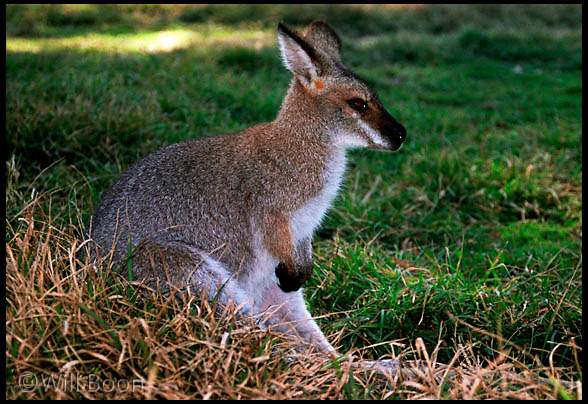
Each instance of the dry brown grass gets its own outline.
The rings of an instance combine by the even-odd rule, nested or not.
[[[489,366],[483,367],[469,345],[455,347],[456,353],[449,365],[437,364],[436,357],[439,346],[432,349],[418,339],[395,358],[402,361],[402,367],[384,367],[388,362],[376,364],[377,371],[370,370],[369,363],[359,361],[357,351],[338,362],[327,361],[308,352],[296,353],[291,344],[243,319],[237,318],[229,308],[220,316],[214,315],[215,305],[193,297],[138,296],[137,285],[130,284],[114,274],[115,268],[107,264],[102,273],[76,258],[76,251],[83,247],[78,235],[79,224],[73,219],[55,225],[47,212],[51,211],[51,196],[34,193],[16,216],[7,218],[6,270],[6,319],[7,399],[72,398],[168,398],[172,399],[195,398],[233,399],[250,398],[367,398],[376,399],[393,398],[500,399],[504,398],[531,399],[581,398],[581,383],[557,382],[567,378],[562,369],[546,368],[527,369],[505,352]],[[7,203],[23,197],[8,187]]]

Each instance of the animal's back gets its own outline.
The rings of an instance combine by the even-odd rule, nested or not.
[[[140,242],[151,239],[182,242],[206,252],[215,250],[223,255],[223,261],[231,267],[234,262],[251,259],[250,247],[242,241],[250,239],[248,222],[242,219],[248,216],[247,200],[235,200],[235,196],[244,195],[242,175],[249,170],[251,151],[238,135],[194,139],[167,146],[145,157],[124,173],[103,197],[89,225],[92,239],[108,252],[116,238],[115,257],[119,259],[126,257],[129,242],[134,249]]]

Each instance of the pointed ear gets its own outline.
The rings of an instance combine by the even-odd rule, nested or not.
[[[280,22],[278,25],[278,37],[281,53],[285,66],[292,72],[301,76],[309,83],[320,75],[319,62],[317,53],[314,48],[310,45],[296,33]]]
[[[320,49],[334,60],[336,61],[340,61],[341,41],[337,34],[328,24],[323,21],[317,20],[310,24],[306,29],[304,35],[304,39],[312,46],[316,49]]]

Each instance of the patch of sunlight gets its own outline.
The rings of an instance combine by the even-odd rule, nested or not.
[[[10,52],[30,52],[34,53],[72,49],[79,50],[92,50],[115,53],[120,52],[143,52],[147,53],[162,52],[168,52],[186,47],[202,38],[197,31],[181,29],[152,32],[145,32],[115,35],[111,34],[93,33],[85,35],[77,35],[69,37],[55,38],[6,38],[6,50]]]
[[[209,42],[210,45],[218,45],[216,44],[250,47],[258,50],[267,46],[274,46],[277,42],[277,35],[274,29],[265,30],[253,29],[248,30],[240,29],[237,30],[221,26],[216,26],[204,36]]]
[[[125,43],[125,45],[129,50],[136,51],[141,51],[149,53],[169,52],[186,47],[198,40],[202,37],[197,31],[181,30],[172,30],[149,33],[136,38],[134,38]]]
[[[6,38],[6,51],[16,53],[24,52],[35,53],[65,50],[92,50],[100,52],[117,53],[164,53],[196,45],[201,49],[225,44],[229,45],[250,47],[258,49],[275,44],[276,40],[274,33],[270,31],[252,30],[237,30],[214,26],[208,26],[193,30],[184,28],[151,32],[145,32],[122,34],[112,34],[94,33],[57,38]]]

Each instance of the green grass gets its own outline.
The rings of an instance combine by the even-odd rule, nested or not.
[[[44,258],[27,247],[35,238],[40,252],[47,248],[64,254],[81,240],[81,223],[90,216],[104,191],[136,160],[163,145],[189,138],[233,132],[275,117],[290,79],[280,60],[275,31],[278,19],[300,28],[317,17],[328,21],[343,37],[343,60],[375,87],[388,110],[408,129],[408,138],[399,153],[387,154],[363,150],[351,151],[345,185],[315,240],[315,272],[305,292],[313,315],[329,315],[318,322],[344,352],[356,348],[367,358],[401,354],[419,336],[432,348],[442,340],[437,359],[448,363],[461,345],[472,344],[472,353],[487,364],[508,348],[512,360],[529,368],[553,366],[568,370],[570,377],[582,380],[575,346],[582,348],[582,99],[582,6],[430,6],[405,8],[365,6],[76,6],[8,5],[7,10],[6,91],[6,242],[15,263],[11,270],[24,276],[38,264],[53,272],[51,253]],[[7,375],[26,369],[18,350],[34,334],[48,331],[41,318],[27,324],[28,336],[7,323],[7,335],[14,335],[12,351],[7,347]],[[111,338],[106,312],[116,309],[87,305],[83,311],[103,329],[100,338]],[[7,317],[15,318],[18,290],[14,288],[14,272],[7,277]],[[54,357],[46,366],[54,367],[66,340],[53,340],[46,355]],[[355,383],[347,383],[341,395],[368,397]],[[241,378],[247,380],[250,369],[244,367]],[[138,356],[146,354],[136,341]]]

